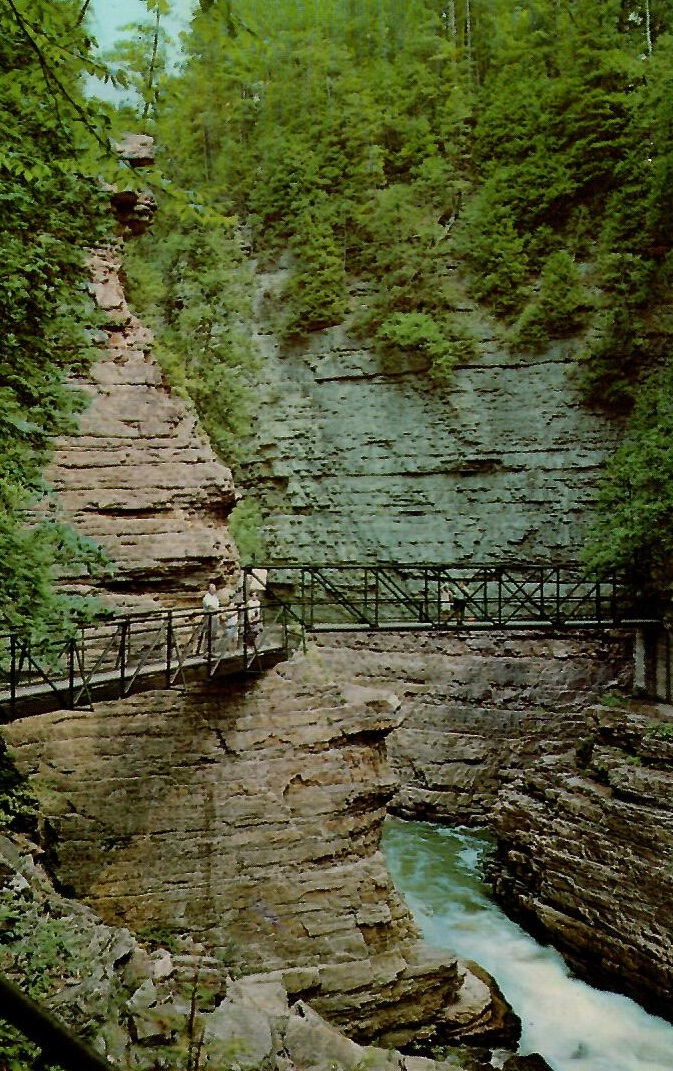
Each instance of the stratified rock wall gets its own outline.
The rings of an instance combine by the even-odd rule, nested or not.
[[[337,1031],[294,993],[281,971],[233,979],[227,961],[208,954],[202,946],[188,938],[172,942],[171,951],[161,946],[150,952],[126,929],[114,929],[102,923],[92,910],[58,894],[35,859],[36,845],[24,840],[18,845],[0,836],[0,903],[6,923],[0,948],[0,967],[3,977],[25,987],[28,972],[30,987],[39,994],[40,1003],[78,1035],[85,1035],[109,1067],[143,1071],[189,1067],[196,1058],[200,1065],[220,1069],[236,1066],[241,1071],[314,1071],[318,1068],[376,1068],[380,1071],[458,1071],[463,1068],[490,1070],[486,1052],[483,1060],[463,1059],[458,1051],[437,1062],[380,1048],[363,1048]]]
[[[350,323],[319,332],[291,347],[282,347],[274,334],[272,313],[285,277],[283,270],[259,275],[256,340],[265,360],[258,424],[241,481],[268,514],[267,530],[272,557],[303,561],[487,562],[493,560],[575,560],[594,494],[596,479],[617,432],[610,423],[582,407],[572,379],[577,342],[556,343],[537,355],[512,354],[485,312],[466,299],[457,313],[476,342],[479,354],[468,364],[457,366],[450,387],[431,387],[424,359],[411,354],[383,360],[350,330]],[[352,295],[353,312],[368,300],[365,287]]]
[[[76,383],[90,397],[90,405],[81,416],[78,432],[61,440],[46,475],[57,494],[59,505],[80,531],[105,547],[115,566],[115,576],[105,587],[127,606],[150,605],[153,600],[168,606],[195,605],[210,579],[233,588],[238,572],[237,552],[227,532],[226,519],[236,500],[231,472],[218,460],[198,426],[194,409],[170,391],[152,351],[152,336],[129,311],[119,277],[119,251],[111,248],[91,254],[92,285],[99,305],[107,315],[107,343],[87,380]]]
[[[496,810],[494,826],[500,844],[493,872],[494,888],[508,910],[543,932],[582,977],[628,994],[654,1012],[673,1020],[673,707],[631,704],[630,709],[597,705],[589,709],[575,746],[559,756],[544,756],[505,791]]]
[[[502,788],[541,756],[565,752],[583,726],[585,704],[617,679],[627,685],[630,678],[630,638],[619,634],[539,635],[511,633],[466,633],[462,636],[432,633],[421,635],[321,635],[321,657],[338,679],[350,679],[367,686],[394,688],[400,699],[400,726],[387,738],[388,755],[400,785],[389,806],[401,816],[468,824],[486,824]]]
[[[63,887],[92,905],[108,923],[126,925],[139,932],[184,932],[227,955],[238,971],[282,970],[287,987],[359,1038],[401,1045],[416,1037],[456,1033],[450,1014],[454,1006],[464,1032],[491,1031],[491,993],[450,955],[424,950],[410,915],[395,892],[378,848],[386,805],[395,788],[386,760],[385,737],[397,724],[398,700],[391,692],[334,680],[318,658],[299,656],[262,678],[192,690],[147,693],[121,702],[98,704],[93,711],[61,712],[20,720],[2,731],[22,771],[29,774],[41,801],[43,845],[49,865]],[[464,977],[469,977],[468,996],[457,1001]]]

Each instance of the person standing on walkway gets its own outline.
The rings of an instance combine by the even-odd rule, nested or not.
[[[240,627],[239,616],[240,612],[238,606],[231,606],[225,611],[224,618],[224,624],[227,648],[230,653],[234,653],[238,648]]]
[[[219,618],[220,602],[215,583],[211,581],[202,599],[202,604],[204,616],[199,633],[199,637],[196,652],[199,653],[205,637],[210,637],[210,641],[217,637],[219,630]]]

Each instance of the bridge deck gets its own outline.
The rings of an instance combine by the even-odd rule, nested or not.
[[[121,617],[80,628],[76,635],[64,639],[48,637],[33,641],[13,636],[0,637],[0,717],[5,721],[51,709],[87,707],[100,700],[125,698],[136,692],[153,688],[170,688],[191,682],[260,671],[287,656],[289,640],[287,627],[280,614],[269,609],[268,619],[263,629],[254,636],[248,627],[245,606],[235,608],[239,619],[233,635],[217,616],[193,611],[169,611]]]
[[[592,578],[576,565],[386,565],[304,566],[291,563],[245,570],[245,592],[260,591],[263,599],[263,632],[254,636],[246,603],[224,609],[219,617],[196,611],[167,611],[113,618],[80,628],[75,636],[28,639],[12,635],[0,636],[0,716],[6,720],[49,709],[85,707],[100,699],[125,697],[140,689],[173,687],[189,681],[260,670],[286,656],[293,645],[292,632],[444,632],[502,630],[630,629],[659,623],[660,616],[625,577]]]

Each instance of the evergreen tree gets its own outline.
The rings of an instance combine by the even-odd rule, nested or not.
[[[225,214],[238,214],[260,266],[271,265],[281,250],[292,250],[295,261],[278,327],[289,338],[343,318],[351,277],[367,280],[371,298],[358,326],[386,355],[391,349],[417,353],[419,372],[445,384],[456,361],[468,359],[474,346],[458,329],[450,267],[458,257],[473,296],[486,303],[507,329],[510,346],[526,351],[544,346],[548,339],[574,335],[583,342],[576,377],[587,402],[625,417],[644,383],[667,368],[672,345],[670,228],[673,148],[671,10],[666,0],[627,4],[620,0],[533,0],[514,6],[504,0],[319,0],[272,6],[258,0],[202,4],[190,31],[186,70],[165,93],[157,127],[160,141],[168,145],[172,177]],[[609,510],[608,491],[599,508]]]

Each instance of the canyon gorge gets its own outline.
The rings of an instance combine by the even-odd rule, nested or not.
[[[630,993],[669,1017],[673,954],[671,905],[673,714],[666,705],[630,704],[634,638],[628,633],[478,633],[467,630],[406,635],[320,635],[268,673],[139,695],[77,711],[58,710],[2,726],[2,738],[38,800],[37,840],[0,841],[1,877],[9,911],[33,920],[2,946],[2,969],[19,983],[37,954],[30,937],[50,928],[70,932],[44,997],[115,1066],[180,1067],[197,1045],[208,1065],[293,1070],[368,1067],[415,1070],[488,1066],[490,1048],[516,1048],[517,1026],[492,980],[476,965],[427,947],[387,872],[379,845],[386,812],[451,824],[490,825],[499,836],[492,883],[504,905],[559,945],[577,972]],[[458,370],[456,390],[442,399],[418,388],[411,367],[381,368],[341,330],[318,333],[306,352],[281,352],[260,319],[255,332],[269,362],[255,442],[245,481],[267,508],[267,537],[277,556],[311,559],[458,560],[565,554],[575,548],[611,432],[574,402],[568,353],[558,346],[523,367],[483,328],[481,360]],[[48,475],[65,515],[109,552],[115,570],[95,583],[74,574],[63,583],[95,591],[118,611],[197,605],[209,578],[229,597],[240,588],[240,562],[226,522],[238,494],[230,471],[213,453],[190,406],[170,391],[152,352],[152,336],[130,311],[118,277],[120,249],[92,254],[93,288],[108,318],[107,347],[83,386],[91,398],[77,434],[61,440]],[[275,280],[260,277],[259,316]],[[507,1069],[544,1066],[510,1054]],[[477,332],[478,310],[466,308]]]

